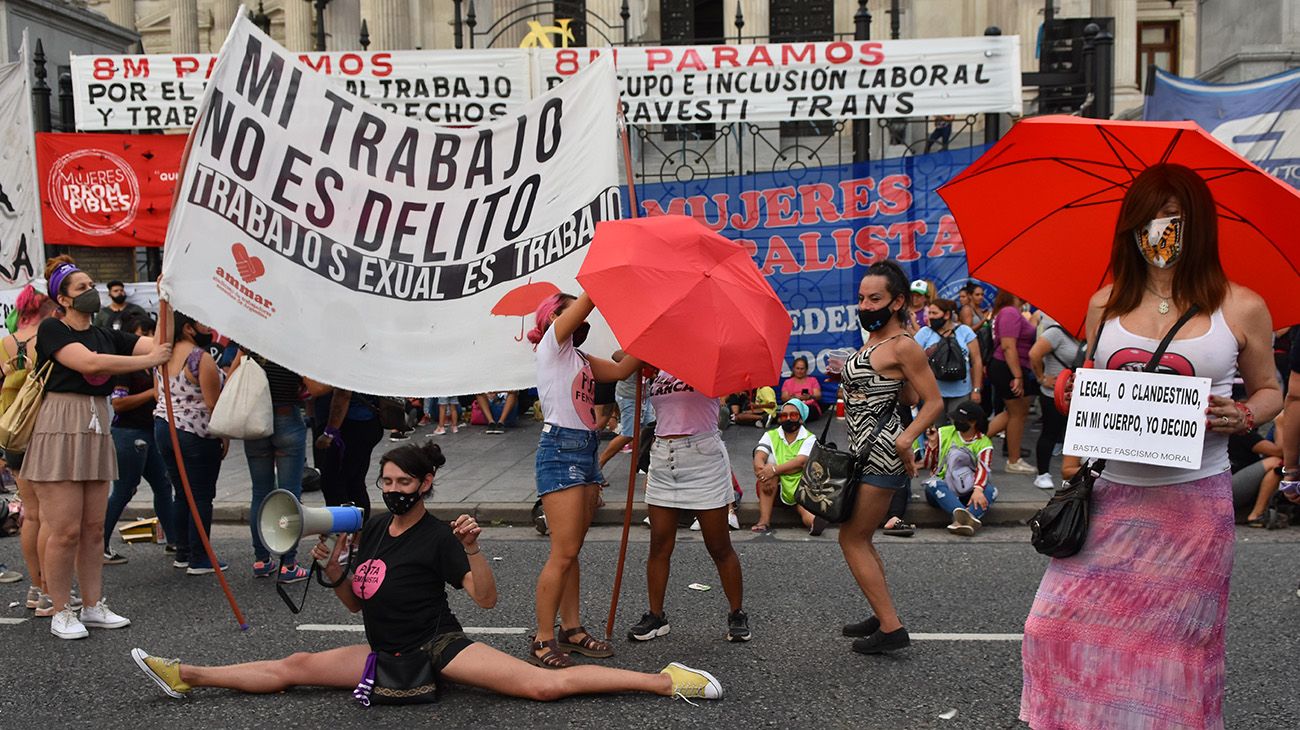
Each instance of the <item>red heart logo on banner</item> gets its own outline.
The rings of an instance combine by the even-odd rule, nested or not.
[[[265,274],[264,262],[259,258],[250,255],[243,243],[234,243],[232,247],[232,253],[236,262],[236,267],[239,274],[246,283],[252,283]]]

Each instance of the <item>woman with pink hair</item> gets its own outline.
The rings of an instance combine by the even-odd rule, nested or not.
[[[599,446],[595,405],[595,382],[619,382],[638,370],[643,363],[629,356],[617,363],[579,351],[591,327],[586,320],[595,307],[587,295],[552,294],[537,308],[535,327],[526,335],[536,348],[539,399],[545,420],[536,457],[537,491],[547,518],[550,537],[550,554],[537,580],[536,599],[537,630],[528,661],[550,669],[574,666],[570,651],[594,658],[605,658],[614,655],[610,643],[597,639],[582,626],[579,616],[579,553],[593,517],[603,478],[597,459]],[[554,622],[558,612],[560,618],[558,638]]]
[[[52,315],[56,307],[50,298],[29,284],[19,294],[15,303],[17,325],[14,331],[0,340],[0,370],[3,374],[3,384],[0,388],[0,414],[9,408],[26,380],[36,356],[35,345],[36,330],[41,321]],[[44,553],[39,543],[40,513],[38,497],[30,482],[20,475],[21,454],[13,455],[5,453],[4,457],[8,467],[14,475],[23,507],[23,520],[20,536],[21,549],[30,580],[25,605],[41,616],[54,615],[53,603],[44,593],[40,557]]]

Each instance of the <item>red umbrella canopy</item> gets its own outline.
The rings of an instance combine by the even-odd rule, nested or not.
[[[982,157],[938,191],[955,215],[965,247],[971,277],[1008,289],[1042,309],[1073,333],[1082,331],[1089,297],[1108,280],[1108,266],[1120,204],[1130,184],[1145,168],[1158,163],[1179,164],[1197,171],[1207,183],[1216,202],[1221,261],[1229,278],[1263,295],[1278,326],[1300,322],[1300,270],[1300,247],[1293,229],[1300,216],[1300,193],[1256,167],[1191,122],[1124,122],[1064,116],[1045,116],[1023,120]]]
[[[777,385],[792,326],[788,313],[743,246],[722,237],[689,216],[667,215],[647,218],[600,222],[577,279],[599,309],[626,352],[675,376],[709,396],[720,396],[761,386]]]
[[[557,286],[549,282],[530,282],[510,290],[492,307],[490,314],[504,316],[527,316],[535,313],[541,302],[550,296],[561,293]]]

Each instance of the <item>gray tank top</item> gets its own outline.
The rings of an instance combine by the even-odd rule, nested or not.
[[[1160,373],[1211,378],[1211,394],[1231,398],[1233,380],[1237,373],[1238,344],[1220,310],[1212,313],[1210,328],[1205,334],[1190,338],[1173,340],[1154,371]],[[1160,486],[1197,480],[1227,471],[1229,467],[1227,448],[1228,435],[1207,430],[1200,469],[1184,469],[1108,460],[1104,473],[1105,478],[1123,484],[1138,486]],[[1115,370],[1142,370],[1159,344],[1158,340],[1136,335],[1126,330],[1117,318],[1105,322],[1094,359],[1097,367]]]

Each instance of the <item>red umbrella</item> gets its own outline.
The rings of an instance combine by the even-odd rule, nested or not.
[[[777,383],[792,326],[787,310],[743,247],[719,235],[689,216],[668,215],[598,223],[595,236],[577,279],[599,309],[625,351],[672,374],[709,396],[718,396]]]
[[[491,315],[504,316],[515,316],[526,317],[534,314],[543,300],[550,296],[560,293],[559,288],[549,282],[531,282],[515,288],[506,293],[494,306],[490,311]],[[525,318],[521,323],[521,334],[515,340],[522,341],[524,336],[523,329],[527,323]]]
[[[1218,209],[1221,258],[1228,277],[1257,291],[1267,301],[1276,325],[1300,323],[1300,270],[1300,245],[1296,243],[1295,222],[1300,216],[1300,192],[1267,174],[1191,122],[1124,122],[1064,116],[1045,116],[1023,120],[982,157],[938,191],[955,215],[964,242],[971,276],[1008,289],[1047,312],[1069,331],[1082,332],[1089,296],[1105,283],[1115,226],[1121,201],[1128,187],[1140,172],[1155,163],[1174,163],[1196,170],[1209,185]]]

